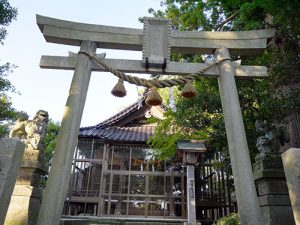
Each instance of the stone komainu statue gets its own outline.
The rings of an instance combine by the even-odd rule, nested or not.
[[[285,143],[289,142],[289,137],[288,133],[286,129],[283,125],[279,125],[271,124],[266,121],[257,120],[255,123],[255,127],[257,132],[264,134],[265,135],[261,136],[257,139],[256,146],[261,154],[263,155],[268,154],[280,154],[280,146],[283,146]]]
[[[10,132],[9,137],[15,137],[23,140],[25,144],[26,144],[36,150],[39,150],[44,147],[44,140],[46,135],[48,120],[49,122],[49,117],[48,112],[43,110],[39,110],[36,114],[34,118],[32,120],[28,120],[28,115],[24,113],[21,113],[19,118],[15,124],[12,128]]]

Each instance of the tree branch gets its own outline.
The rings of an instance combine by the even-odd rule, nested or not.
[[[223,26],[228,22],[236,17],[239,13],[239,11],[237,11],[234,13],[225,20],[218,25],[216,27],[216,31],[220,31]]]

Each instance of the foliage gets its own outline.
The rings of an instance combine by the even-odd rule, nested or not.
[[[54,122],[51,118],[48,123],[47,132],[45,139],[45,152],[44,150],[46,164],[49,166],[51,166],[52,159],[54,150],[56,145],[56,140],[60,129],[60,125],[58,122]]]
[[[58,122],[54,122],[51,118],[48,123],[46,136],[45,139],[45,143],[44,158],[46,166],[51,166],[53,155],[56,144],[57,138],[60,129],[60,125]],[[48,175],[47,175],[42,176],[40,187],[45,188]]]
[[[159,122],[159,126],[156,132],[155,136],[151,137],[148,141],[148,145],[149,143],[156,151],[155,155],[160,159],[166,159],[170,158],[175,155],[176,149],[176,144],[177,140],[194,138],[201,139],[201,134],[198,134],[196,130],[178,126],[175,122],[172,117],[166,117],[166,119],[164,120]],[[166,114],[171,113],[170,111]],[[190,131],[195,131],[193,132]]]
[[[12,68],[14,68],[14,66],[9,64],[9,63],[3,64],[5,65],[0,66],[0,136],[3,136],[6,132],[7,134],[7,123],[11,122],[12,120],[16,119],[17,115],[17,114],[16,110],[12,107],[12,103],[9,96],[8,97],[7,92],[16,92],[15,88],[13,86],[10,81],[6,78],[11,71],[12,73]]]
[[[11,6],[7,0],[0,0],[0,43],[3,44],[3,40],[4,40],[7,34],[7,30],[6,30],[5,26],[8,26],[12,21],[12,20],[16,19],[17,15],[17,9]]]
[[[165,159],[172,157],[176,151],[176,144],[177,140],[188,139],[207,139],[208,137],[207,132],[198,128],[198,127],[194,126],[195,123],[191,122],[194,118],[192,117],[191,118],[187,117],[191,114],[187,114],[183,109],[185,106],[189,107],[192,116],[192,110],[198,110],[193,107],[193,109],[189,106],[194,104],[188,104],[178,108],[177,112],[173,112],[168,106],[166,112],[164,115],[165,119],[161,121],[157,121],[158,127],[156,130],[155,135],[151,137],[147,142],[156,150],[156,154],[158,158]],[[177,99],[177,105],[181,103],[185,104],[186,102],[181,100],[183,98],[178,96],[178,92],[176,89],[174,93]],[[164,96],[164,102],[167,103],[168,99],[165,93],[162,93],[162,96]]]
[[[216,225],[240,225],[240,223],[239,219],[238,214],[231,214],[231,215],[220,218],[217,222]]]
[[[8,74],[11,73],[15,66],[8,63],[4,63],[6,64],[0,65],[0,136],[3,136],[7,131],[7,124],[4,124],[4,121],[8,122],[12,120],[16,119],[17,114],[15,110],[12,106],[11,98],[7,94],[7,92],[16,92],[15,88],[7,78]],[[17,9],[10,6],[10,4],[5,0],[0,0],[0,42],[3,46],[3,41],[7,35],[6,26],[8,26],[13,19],[16,19],[17,13]]]
[[[148,10],[155,16],[171,18],[174,30],[199,30],[215,31],[220,30],[225,31],[230,30],[234,31],[260,29],[267,27],[276,27],[276,35],[269,43],[268,47],[260,57],[231,57],[235,60],[239,59],[246,65],[264,65],[268,67],[269,79],[263,80],[256,79],[246,80],[237,80],[238,92],[249,146],[252,156],[257,152],[255,144],[258,135],[255,130],[254,124],[256,119],[264,119],[276,123],[281,123],[286,116],[294,112],[299,112],[300,104],[300,92],[299,88],[300,78],[299,26],[300,20],[300,14],[298,10],[300,2],[293,0],[282,1],[270,0],[263,1],[259,0],[237,0],[223,1],[211,0],[207,1],[193,0],[166,0],[161,2],[163,10],[154,11],[153,9]],[[152,146],[159,148],[158,152],[168,151],[169,147],[174,147],[171,142],[179,138],[185,138],[201,131],[201,136],[210,140],[214,149],[219,150],[227,149],[227,144],[221,106],[217,84],[215,80],[204,78],[195,82],[195,86],[199,93],[197,97],[189,100],[178,97],[177,102],[177,113],[166,113],[167,119],[159,123],[156,135],[151,140]],[[193,56],[189,55],[173,54],[171,60],[194,62],[201,61],[201,56],[197,55]],[[273,15],[272,21],[268,15]]]

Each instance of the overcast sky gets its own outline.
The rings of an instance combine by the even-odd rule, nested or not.
[[[12,22],[8,28],[8,35],[4,42],[4,46],[0,46],[0,65],[9,62],[19,67],[8,77],[21,95],[11,94],[13,105],[17,110],[27,112],[31,119],[39,109],[47,110],[51,118],[55,121],[60,121],[62,117],[73,73],[72,71],[41,69],[39,66],[41,55],[46,55],[67,56],[69,51],[78,52],[79,48],[75,47],[48,43],[46,42],[36,24],[36,14],[70,21],[142,29],[143,25],[138,21],[138,17],[149,16],[148,11],[150,7],[156,9],[160,8],[160,0],[88,0],[84,1],[76,0],[52,0],[44,1],[46,0],[33,1],[9,0],[10,4],[18,9],[18,15],[17,20]],[[138,96],[136,86],[128,84],[125,85],[128,94],[123,98],[116,98],[109,93],[117,81],[117,78],[113,74],[105,73],[93,72],[90,83],[88,94],[82,119],[81,126],[89,126],[94,125],[113,115],[125,107],[136,101]],[[98,49],[97,52],[106,52],[106,58],[141,59],[141,52],[127,51],[121,51],[102,49]]]

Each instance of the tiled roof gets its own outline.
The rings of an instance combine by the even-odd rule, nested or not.
[[[113,126],[120,121],[132,113],[137,111],[139,110],[143,111],[147,110],[147,107],[143,98],[141,101],[141,103],[137,102],[136,102],[123,110],[117,114],[94,126],[80,128],[80,131],[87,130],[85,129],[90,129],[95,127],[100,128],[108,127],[109,126]]]
[[[152,134],[153,136],[155,129],[156,125],[152,124],[142,124],[130,123],[138,119],[144,117],[145,113],[150,109],[145,102],[145,98],[143,98],[142,101],[134,103],[128,107],[117,114],[102,122],[94,126],[80,128],[79,134],[79,138],[96,138],[100,139],[104,141],[113,142],[118,142],[145,143]]]
[[[108,141],[121,142],[146,142],[150,136],[154,134],[155,129],[155,125],[142,125],[142,126],[120,127],[115,126],[103,128],[100,128],[94,127],[90,129],[81,130],[79,136],[82,137],[90,137],[97,138]]]

